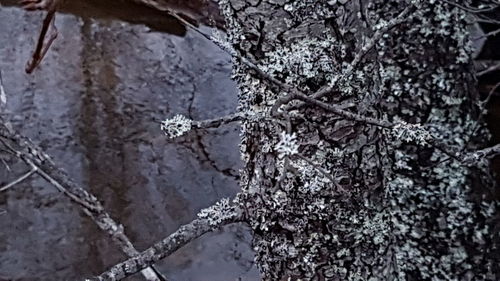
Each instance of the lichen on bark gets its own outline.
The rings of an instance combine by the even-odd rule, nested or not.
[[[234,76],[240,87],[240,111],[271,117],[243,121],[241,151],[245,164],[241,179],[242,191],[238,199],[253,230],[256,258],[265,280],[498,280],[498,229],[494,229],[497,203],[491,194],[494,183],[490,180],[487,164],[469,167],[425,142],[424,133],[447,145],[468,150],[478,148],[488,133],[482,129],[473,134],[478,124],[478,100],[470,55],[472,51],[467,30],[469,23],[466,11],[446,2],[428,0],[348,1],[220,0],[219,4],[226,19],[229,40],[235,50],[253,62],[268,75],[309,95],[325,87],[333,89],[319,100],[370,117],[409,125],[403,128],[415,134],[403,138],[396,132],[361,122],[349,120],[314,106],[294,101],[280,108],[283,120],[271,115],[271,108],[277,99],[289,93],[256,73],[238,60],[234,60]],[[284,155],[276,150],[283,145],[283,135],[296,137],[298,152]]]

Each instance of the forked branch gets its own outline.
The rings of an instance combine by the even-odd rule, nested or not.
[[[115,265],[105,272],[98,276],[85,280],[88,281],[110,281],[121,280],[134,274],[168,256],[183,246],[206,233],[219,228],[224,225],[237,222],[242,220],[241,210],[234,205],[229,208],[225,208],[218,210],[219,214],[212,214],[223,218],[221,219],[210,217],[200,217],[187,224],[182,226],[171,235],[155,244],[141,253],[125,261]],[[212,208],[219,206],[215,205]]]
[[[123,226],[110,217],[96,197],[81,187],[64,171],[56,166],[48,156],[28,139],[11,129],[4,120],[0,116],[0,141],[6,149],[12,154],[23,161],[37,173],[53,185],[73,202],[80,206],[84,212],[99,226],[99,228],[109,235],[112,240],[127,256],[131,257],[139,253],[125,234]],[[166,280],[162,275],[153,268],[145,268],[142,272],[147,281],[162,281]]]

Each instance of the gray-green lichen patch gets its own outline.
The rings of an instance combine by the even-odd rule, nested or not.
[[[227,198],[223,198],[215,204],[208,208],[201,210],[198,214],[198,218],[207,220],[209,225],[214,226],[220,225],[224,221],[234,218],[237,214],[234,206]]]
[[[431,137],[451,146],[474,149],[487,134],[478,121],[478,102],[470,61],[472,51],[467,29],[470,22],[465,10],[442,1],[423,0],[301,1],[267,0],[258,1],[220,0],[220,4],[227,21],[229,42],[240,54],[251,59],[267,74],[310,95],[327,86],[333,89],[319,100],[363,115],[398,123],[392,131],[343,118],[330,112],[295,101],[281,108],[282,119],[269,115],[274,101],[290,93],[263,78],[235,58],[234,76],[240,87],[240,110],[268,117],[242,122],[241,154],[246,164],[241,177],[242,193],[237,199],[254,231],[254,247],[264,280],[498,280],[499,267],[498,231],[494,227],[498,203],[492,199],[487,165],[471,168],[430,145],[427,140]],[[402,23],[391,26],[402,11],[408,11]],[[376,41],[372,41],[379,30],[387,30]],[[462,1],[461,5],[471,5],[482,1]]]

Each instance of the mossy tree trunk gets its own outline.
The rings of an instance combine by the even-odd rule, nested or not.
[[[493,185],[486,160],[467,166],[461,159],[443,152],[427,142],[428,136],[446,146],[471,151],[481,148],[488,135],[478,120],[480,109],[471,57],[467,11],[445,1],[401,0],[346,1],[220,0],[220,5],[226,20],[230,43],[241,56],[247,58],[266,73],[260,74],[235,59],[235,75],[240,87],[240,110],[264,117],[243,121],[241,152],[246,163],[242,177],[242,192],[239,201],[254,231],[254,243],[258,264],[266,280],[498,280],[498,229],[495,225],[497,203],[492,195]],[[399,129],[389,128],[359,119],[346,117],[312,103],[282,98],[290,94],[291,89],[296,89],[322,103],[380,121],[400,124]],[[278,99],[282,105],[279,112],[271,109]],[[468,0],[459,5],[472,5]]]

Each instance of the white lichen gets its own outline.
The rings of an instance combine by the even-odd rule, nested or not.
[[[299,144],[298,144],[296,135],[295,133],[291,134],[287,134],[286,132],[282,132],[280,136],[280,140],[277,144],[275,148],[279,155],[279,158],[283,158],[286,156],[290,156],[298,153]]]
[[[165,135],[172,139],[183,135],[189,131],[191,130],[192,124],[192,120],[189,119],[182,115],[177,115],[173,117],[173,118],[162,121],[160,127],[162,131],[164,131]]]
[[[209,225],[214,226],[221,224],[221,223],[234,217],[236,213],[235,209],[228,198],[224,198],[220,200],[220,201],[208,208],[203,209],[197,214],[198,218],[203,219],[207,219]]]
[[[406,142],[410,142],[414,141],[421,144],[425,144],[427,140],[428,140],[432,137],[427,130],[420,124],[411,124],[404,121],[399,121],[394,127],[392,131],[393,136],[395,136],[399,140]]]

